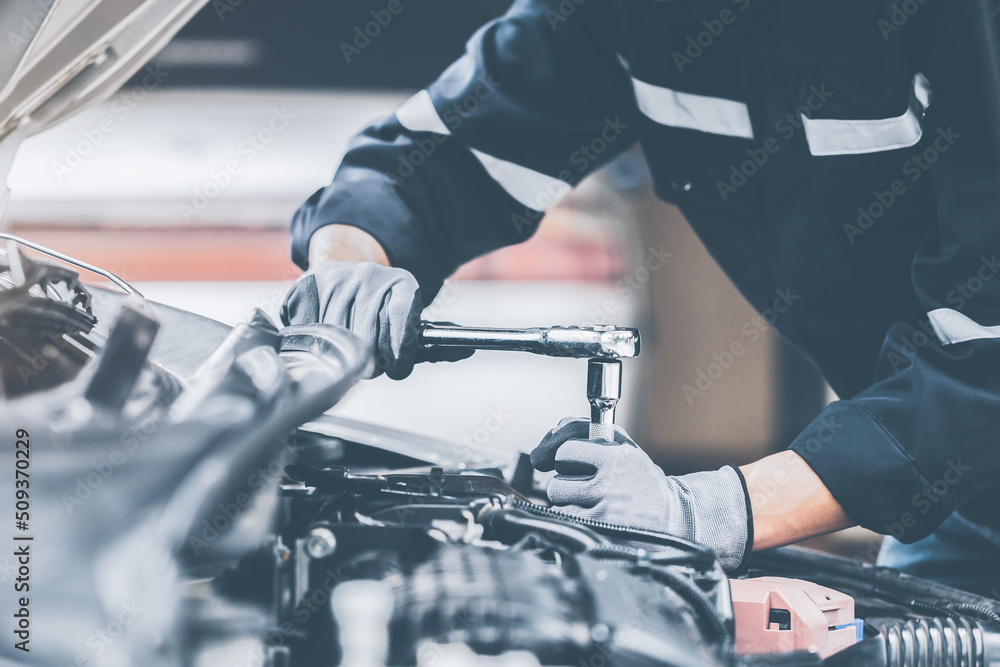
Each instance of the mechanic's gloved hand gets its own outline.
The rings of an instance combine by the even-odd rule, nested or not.
[[[752,541],[752,517],[744,481],[736,466],[727,466],[717,471],[696,473],[674,477],[666,476],[620,427],[615,427],[615,443],[588,440],[589,422],[584,419],[564,419],[557,427],[548,433],[531,453],[531,463],[540,471],[556,471],[557,475],[550,481],[547,492],[550,500],[558,510],[574,515],[615,524],[667,533],[706,545],[714,549],[723,569],[734,570],[741,565]]]
[[[410,374],[416,361],[453,361],[470,357],[472,350],[420,350],[418,344],[418,324],[424,306],[416,279],[406,270],[373,263],[327,262],[309,271],[299,279],[286,296],[280,312],[283,324],[327,323],[345,327],[360,338],[374,354],[375,366],[370,378],[385,372],[391,379],[403,379]]]

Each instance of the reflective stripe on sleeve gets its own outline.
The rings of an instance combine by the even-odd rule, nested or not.
[[[919,142],[922,136],[922,124],[925,111],[931,100],[931,90],[927,78],[918,73],[914,78],[910,106],[903,115],[893,118],[864,120],[818,119],[801,115],[810,153],[815,156],[828,156],[871,153],[892,150],[912,146]]]
[[[544,211],[556,204],[571,191],[572,187],[563,181],[509,161],[500,159],[477,150],[469,148],[488,173],[509,195],[520,203],[534,210]],[[432,132],[444,135],[452,134],[435,109],[428,91],[422,90],[401,105],[397,110],[395,115],[400,124],[407,129],[414,132]]]
[[[663,125],[721,135],[752,139],[753,135],[748,107],[742,102],[721,98],[682,92],[659,86],[631,77],[639,110],[650,119]]]
[[[929,320],[939,340],[945,345],[980,339],[1000,338],[1000,326],[985,326],[978,323],[967,316],[955,310],[948,308],[939,308],[928,313]]]

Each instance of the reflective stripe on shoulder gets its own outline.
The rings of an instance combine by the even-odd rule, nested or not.
[[[946,345],[973,340],[982,339],[1000,338],[1000,326],[984,326],[976,322],[967,316],[955,310],[948,308],[939,308],[928,313],[929,320],[938,338],[942,344]]]
[[[815,156],[828,156],[871,153],[893,150],[912,146],[919,142],[922,136],[922,126],[924,114],[931,101],[931,90],[928,80],[919,72],[914,78],[910,104],[906,112],[901,117],[865,120],[817,119],[801,115],[806,138],[811,154]]]
[[[573,189],[568,183],[509,161],[503,160],[469,147],[470,151],[479,161],[490,176],[513,198],[523,205],[535,210],[544,211],[560,201]],[[432,132],[444,135],[451,135],[450,131],[437,112],[427,90],[422,90],[401,105],[394,114],[402,126],[413,132]]]
[[[721,135],[752,139],[753,135],[748,107],[742,102],[721,98],[682,92],[648,83],[632,76],[631,78],[639,110],[650,119],[663,125]]]
[[[569,184],[561,180],[513,163],[490,156],[474,149],[470,149],[491,176],[506,190],[508,194],[522,204],[535,210],[544,211],[557,203],[568,194],[572,188]]]
[[[395,113],[397,119],[403,127],[414,132],[426,131],[444,135],[451,135],[450,131],[436,111],[428,90],[421,90],[401,105]]]

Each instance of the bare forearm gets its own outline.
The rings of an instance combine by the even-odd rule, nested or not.
[[[314,267],[321,263],[329,261],[362,262],[372,262],[386,266],[390,265],[386,252],[376,239],[366,232],[356,227],[338,224],[321,227],[312,236],[309,247],[309,266]]]
[[[751,502],[754,526],[754,550],[767,549],[792,543],[811,537],[855,525],[819,478],[798,454],[788,450],[769,456],[740,468],[746,480]]]

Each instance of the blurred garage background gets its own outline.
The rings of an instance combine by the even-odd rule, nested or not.
[[[287,225],[296,206],[330,179],[352,135],[375,117],[387,115],[458,56],[474,28],[506,9],[506,0],[400,0],[404,9],[382,25],[372,19],[387,0],[214,0],[114,98],[24,143],[11,176],[10,231],[120,274],[150,298],[235,325],[257,306],[275,317],[285,291],[300,272],[288,259]],[[744,462],[781,449],[832,397],[815,370],[760,320],[719,270],[676,209],[654,199],[639,152],[633,149],[587,181],[550,213],[532,240],[468,264],[447,284],[425,315],[462,324],[504,326],[617,324],[642,329],[643,356],[625,364],[625,387],[619,420],[670,474]],[[405,383],[380,378],[357,387],[333,412],[442,438],[466,447],[528,451],[561,416],[586,414],[585,362],[482,351],[466,362],[419,367]],[[820,544],[869,559],[877,547],[877,537],[853,531]],[[727,357],[737,342],[744,353]]]

